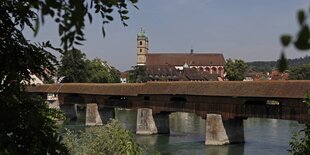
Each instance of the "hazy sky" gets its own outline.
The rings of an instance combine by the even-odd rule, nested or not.
[[[142,26],[144,28],[149,38],[149,51],[156,53],[180,52],[184,53],[189,52],[192,47],[194,52],[223,53],[225,58],[242,59],[246,61],[260,61],[275,60],[279,57],[282,47],[279,41],[279,36],[284,33],[289,33],[296,34],[298,27],[296,19],[296,11],[301,8],[307,9],[310,3],[309,0],[139,0],[138,6],[139,10],[130,7],[128,27],[123,27],[119,19],[116,17],[113,23],[106,25],[106,37],[102,38],[100,19],[95,18],[92,25],[87,25],[86,36],[87,41],[83,45],[78,47],[91,59],[97,57],[107,61],[112,65],[122,71],[128,70],[132,66],[136,64],[136,36]],[[37,37],[32,39],[34,41],[45,41],[49,40],[57,46],[59,42],[57,26],[51,22],[47,22],[41,28]],[[305,56],[308,52],[298,52],[293,48],[289,48],[286,52],[287,57],[292,58]]]

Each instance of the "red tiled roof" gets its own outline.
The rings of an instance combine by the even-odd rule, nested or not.
[[[146,63],[146,65],[167,65],[178,66],[182,66],[186,63],[190,66],[224,66],[225,60],[223,54],[211,53],[192,53],[194,54],[186,53],[154,53],[150,54],[147,54]]]
[[[129,74],[129,72],[121,72],[120,74],[120,78],[127,78]]]

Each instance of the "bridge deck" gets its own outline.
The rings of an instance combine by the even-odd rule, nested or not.
[[[165,94],[170,95],[188,95],[211,96],[220,96],[243,97],[258,97],[281,98],[304,98],[304,94],[310,90],[310,80],[300,80],[292,81],[265,81],[237,82],[233,81],[217,82],[152,82],[145,83],[111,84],[85,83],[76,83],[54,84],[50,84],[35,86],[27,87],[27,92],[44,93],[60,93],[81,94],[104,95],[136,96],[140,94],[157,94],[161,95]]]

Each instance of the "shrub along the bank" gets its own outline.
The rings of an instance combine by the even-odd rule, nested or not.
[[[134,141],[132,133],[128,130],[123,128],[122,127],[119,121],[115,120],[111,120],[107,125],[102,126],[88,127],[83,131],[78,131],[66,130],[63,137],[64,137],[63,141],[69,150],[70,154],[79,155],[124,155],[122,154],[131,155],[137,155],[144,154],[144,150],[136,143]]]

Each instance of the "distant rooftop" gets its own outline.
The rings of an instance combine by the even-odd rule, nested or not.
[[[166,65],[179,66],[183,66],[185,63],[190,66],[224,66],[225,62],[225,60],[223,54],[217,53],[150,53],[152,54],[147,54],[146,63],[146,65]]]

